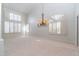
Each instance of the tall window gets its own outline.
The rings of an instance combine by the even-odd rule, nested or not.
[[[4,32],[6,33],[19,32],[21,32],[21,16],[13,13],[9,13],[9,20],[5,20],[5,21],[4,25],[5,23],[4,28],[5,29]]]
[[[14,14],[13,17],[14,15],[14,19],[12,20],[17,21],[18,21],[18,15]]]
[[[22,24],[18,23],[18,32],[21,32],[21,25]]]
[[[55,33],[57,32],[57,23],[55,23],[57,22],[53,23],[53,30],[52,28],[54,34]]]
[[[18,16],[18,21],[21,21],[21,16]]]
[[[17,32],[18,32],[18,26],[16,22],[14,25],[14,31]]]
[[[9,33],[9,22],[7,21],[3,24],[5,25],[4,28],[5,33]]]
[[[51,27],[53,27],[52,23],[49,23],[49,32],[52,32],[53,28]]]
[[[11,19],[14,25],[14,28],[10,29],[10,30],[14,29],[14,32],[21,32],[21,24],[20,26],[21,22],[21,16],[16,14],[10,13],[10,21]]]
[[[10,20],[13,20],[14,18],[14,14],[12,13],[9,14]]]
[[[12,22],[10,22],[10,32],[13,32],[14,25],[13,27],[14,23]]]
[[[62,14],[56,14],[52,16],[51,17],[52,21],[53,20],[52,24],[53,26],[53,30],[52,28],[53,32],[53,33],[57,34],[61,34],[61,20],[63,20],[64,15]]]
[[[61,34],[61,22],[59,21],[57,22],[49,23],[49,32],[56,34]]]
[[[57,33],[60,34],[61,32],[61,22],[57,22]]]

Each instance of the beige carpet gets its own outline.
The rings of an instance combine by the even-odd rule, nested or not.
[[[5,55],[11,56],[9,55],[16,56],[74,56],[79,55],[79,48],[75,47],[74,45],[62,42],[56,41],[51,40],[42,38],[35,37],[31,37],[27,36],[29,37],[24,37],[13,39],[6,39],[5,44]]]

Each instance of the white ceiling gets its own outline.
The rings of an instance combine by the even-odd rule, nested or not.
[[[34,10],[36,8],[34,7],[38,7],[36,6],[40,4],[32,3],[4,3],[3,5],[8,8],[10,8],[21,12],[28,13]]]

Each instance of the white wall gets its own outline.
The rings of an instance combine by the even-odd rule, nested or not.
[[[4,54],[4,41],[1,36],[2,32],[1,34],[1,22],[2,18],[1,20],[1,14],[2,4],[0,2],[0,56],[3,56]]]
[[[1,3],[0,5],[0,39],[1,37]]]
[[[51,38],[53,38],[53,36],[56,36],[56,39],[58,37],[58,38],[63,37],[63,39],[62,40],[64,40],[65,39],[67,42],[73,42],[74,43],[75,37],[74,34],[75,34],[75,23],[74,23],[75,18],[74,18],[74,4],[68,4],[67,2],[66,4],[64,3],[64,4],[61,4],[61,3],[59,4],[58,2],[57,4],[52,4],[52,3],[51,4],[44,4],[44,13],[46,18],[50,19],[51,16],[55,14],[63,14],[64,15],[64,19],[66,22],[64,22],[66,24],[66,27],[62,27],[65,28],[66,31],[65,32],[64,35],[59,36],[59,37],[57,35],[51,35]],[[37,20],[40,19],[41,16],[42,9],[41,9],[41,4],[38,4],[38,7],[32,13],[30,13],[28,20],[30,20],[30,18],[33,18],[33,20]],[[43,30],[41,30],[41,34],[44,34]],[[37,31],[36,27],[34,30]],[[45,30],[47,30],[45,29],[44,31],[45,31],[46,34],[46,31]],[[37,32],[37,33],[39,33]],[[33,25],[32,25],[33,26]],[[34,28],[34,27],[33,27]],[[38,28],[38,27],[37,27]],[[34,31],[33,31],[34,32]],[[48,33],[48,32],[47,33]]]

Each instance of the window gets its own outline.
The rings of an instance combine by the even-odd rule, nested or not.
[[[26,33],[28,34],[30,30],[30,25],[28,24],[24,25],[23,24],[22,31],[25,36],[25,32]]]
[[[15,22],[14,27],[15,32],[18,32],[17,22],[16,24]]]
[[[10,27],[10,32],[21,32],[21,16],[13,13],[9,13],[10,18],[9,16],[10,21],[9,19],[10,26],[9,29]]]
[[[17,21],[18,17],[17,16],[19,15],[14,15],[14,21]]]
[[[9,13],[9,20],[5,20],[4,27],[4,33],[10,33],[17,32],[21,32],[22,28],[21,30],[21,16],[13,13]]]
[[[13,26],[14,28],[13,24],[14,26],[13,22],[10,22],[10,32],[13,32]]]
[[[53,23],[53,33],[56,33],[57,29],[57,23],[55,23],[57,22]]]
[[[61,32],[61,22],[57,22],[57,33],[60,34]]]
[[[18,23],[18,32],[21,32],[21,25],[22,24]]]
[[[52,32],[52,23],[49,23],[49,32]]]
[[[57,34],[61,34],[61,20],[63,20],[64,14],[56,14],[52,16],[51,15],[51,19],[55,21],[51,24],[53,24],[53,33]]]
[[[61,34],[61,22],[59,21],[57,22],[49,23],[49,32],[51,32],[55,34]]]
[[[28,34],[29,30],[29,24],[27,24],[26,27],[26,31]]]
[[[8,14],[10,15],[10,20],[13,20],[14,18],[14,17],[13,13]]]
[[[21,21],[21,16],[16,14],[10,13],[9,16],[10,16],[10,20],[19,21]]]
[[[21,21],[21,16],[18,16],[18,21]]]
[[[5,33],[9,33],[9,22],[7,21],[5,22],[4,31]]]

